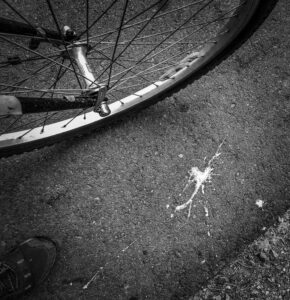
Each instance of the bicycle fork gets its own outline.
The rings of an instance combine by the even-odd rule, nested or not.
[[[86,95],[93,98],[95,97],[96,99],[95,107],[95,111],[99,113],[102,117],[110,114],[110,110],[107,101],[106,97],[107,87],[104,85],[99,85],[90,67],[86,56],[87,48],[86,43],[75,43],[70,51],[72,56],[76,63],[79,69],[80,73],[83,77],[86,85],[87,90]]]

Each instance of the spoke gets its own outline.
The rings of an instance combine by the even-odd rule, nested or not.
[[[167,4],[168,0],[166,0],[158,9],[152,16],[152,17],[148,19],[148,22],[140,29],[126,46],[118,55],[118,56],[114,58],[111,64],[111,66],[113,65],[118,58],[122,56],[122,55],[134,41],[139,35],[140,34],[144,31],[147,26],[151,21],[159,12],[163,7]],[[111,67],[110,71],[109,75],[108,84],[108,89],[109,87],[111,71],[112,67]]]
[[[110,59],[99,57],[86,57],[90,60],[108,61],[110,61]],[[128,62],[132,62],[136,63],[138,61],[135,59],[124,58],[120,58],[118,59],[119,63],[121,61]],[[152,64],[152,62],[151,62],[145,61],[147,62],[141,62],[140,65],[141,63],[148,64]],[[118,63],[117,61],[116,63]]]
[[[28,62],[32,61],[43,60],[44,58],[37,56],[39,57],[31,57],[26,59],[22,59],[16,62],[19,63]],[[6,66],[9,65],[11,65],[11,63],[6,60],[7,61],[4,61],[0,62],[1,65],[3,64],[7,64],[8,65],[4,65]],[[60,56],[57,55],[51,55],[46,57],[50,58],[56,58]],[[3,66],[1,66],[0,67],[1,68],[5,66]]]
[[[10,94],[15,94],[21,92],[27,93],[27,91],[42,92],[43,92],[43,95],[41,96],[42,98],[44,94],[49,93],[50,93],[54,94],[55,92],[54,88],[51,92],[50,89],[55,85],[53,84],[46,90],[42,90],[30,89],[26,87],[19,86],[17,85],[21,84],[29,79],[30,79],[43,72],[47,69],[56,64],[57,63],[48,62],[47,64],[41,67],[32,73],[32,75],[18,82],[16,82],[12,84],[5,84],[0,83],[1,86],[6,86],[4,89],[0,90],[0,92],[2,92],[6,90],[8,88],[12,88],[15,90],[8,93]],[[57,76],[56,82],[60,80],[67,70],[67,69],[64,70],[60,77],[59,76],[60,71],[63,67],[61,65]],[[25,89],[27,90],[25,91],[15,91],[16,88]],[[62,65],[64,61],[64,58],[62,58]],[[58,93],[61,91],[57,91],[56,93]],[[7,93],[3,93],[6,94],[8,94]]]
[[[110,80],[110,79],[114,62],[115,56],[116,51],[118,44],[122,29],[124,21],[125,15],[126,13],[129,0],[125,0],[125,3],[122,16],[116,40],[114,47],[113,53],[112,55],[111,62],[109,66],[109,76],[107,85],[109,88]]]
[[[48,6],[53,18],[55,24],[59,34],[62,35],[61,32],[61,30],[55,14],[52,6],[50,0],[46,0]]]
[[[1,32],[0,34],[4,36],[9,36],[29,39],[33,38],[34,39],[40,40],[44,40],[48,42],[60,43],[60,41],[59,39],[55,39],[46,37],[41,37],[34,35],[26,35],[10,33],[5,33]],[[69,45],[69,42],[63,41],[63,43]]]
[[[0,132],[0,136],[5,133],[17,123],[22,117],[23,116],[17,116],[14,121],[11,122],[4,130]]]
[[[55,93],[55,91],[54,91],[56,87],[56,86],[59,81],[65,74],[67,70],[66,68],[64,71],[62,66],[59,66],[58,72],[56,78],[54,82],[48,89],[49,89],[53,88],[53,92],[51,94],[51,99]],[[47,92],[44,92],[40,97],[42,98],[46,93],[47,95]],[[64,62],[64,57],[62,60],[62,65]]]
[[[83,113],[86,113],[84,112],[90,108],[86,108],[84,109],[83,109],[77,114],[72,118],[64,125],[63,126],[64,128],[69,124],[76,118]]]
[[[86,29],[87,41],[87,45],[89,45],[89,0],[86,0]]]
[[[59,48],[56,50],[48,52],[52,55],[46,57],[55,57],[61,55],[61,54],[64,50],[63,48]],[[25,34],[25,36],[12,34],[8,34],[0,32],[0,36],[11,36],[16,37],[20,36],[21,38],[24,37],[24,38],[27,37]],[[33,36],[28,36],[30,38],[38,39],[42,39],[44,38]],[[55,41],[52,39],[45,39],[49,42],[51,42]],[[70,44],[71,43],[65,41],[63,42],[69,46]],[[61,41],[59,40],[55,40],[56,41],[59,43]],[[7,55],[1,54],[0,55],[1,56],[5,56]],[[47,55],[45,52],[43,55]]]
[[[123,29],[127,29],[131,27],[132,26],[125,26],[126,25],[130,22],[134,20],[143,14],[150,10],[160,2],[158,0],[157,2],[153,4],[144,10],[133,17],[129,19],[130,20],[124,22],[124,27]],[[104,38],[99,42],[93,46],[92,45],[92,49],[93,49],[101,42],[108,37],[117,32],[118,32],[118,28],[113,30],[112,30],[108,32],[104,33],[100,35],[95,36],[91,38],[102,37],[104,36]]]
[[[164,60],[159,63],[152,66],[136,74],[138,75],[143,74],[149,70],[154,68],[162,64],[163,64],[169,60],[171,60],[181,55],[183,55],[187,53],[189,51],[187,50],[180,52],[176,55],[175,55],[168,59]],[[207,24],[197,29],[192,33],[184,38],[184,39],[188,37],[207,26],[208,25],[213,23],[220,19],[221,18],[219,18],[206,23]],[[129,79],[135,78],[137,76],[130,76],[132,77],[127,77],[123,79],[122,78],[118,80],[112,80],[117,83],[120,82],[122,83],[116,86],[118,87]],[[235,10],[242,5],[242,3],[224,14],[221,19],[223,20],[230,18],[231,17],[223,18],[223,17],[230,12]],[[120,75],[125,72],[121,72],[117,74],[111,77],[115,77]],[[204,42],[205,43],[207,43],[211,41],[211,39],[209,39]],[[112,87],[108,93],[116,88]],[[132,67],[127,70],[130,71]],[[133,66],[133,67],[134,68],[137,65]],[[190,51],[194,51],[193,49]],[[178,42],[177,40],[176,45]],[[148,58],[151,59],[152,57]]]
[[[21,139],[22,138],[37,127],[39,127],[42,123],[42,121],[45,117],[46,121],[51,118],[53,118],[51,117],[57,114],[57,112],[54,113],[52,113],[49,117],[45,116],[37,120],[35,120],[24,125],[26,126],[34,123],[39,122],[36,125],[37,126],[33,125],[36,127],[33,127],[25,132],[24,134],[18,137],[18,139]],[[15,129],[14,130],[18,129],[24,126],[23,124],[22,126]],[[37,121],[41,120],[41,122],[40,122]],[[42,130],[41,132],[43,132]]]
[[[46,1],[48,5],[53,18],[59,34],[62,36],[62,40],[64,43],[64,40],[59,23],[58,22],[51,3],[50,0],[46,0]],[[69,51],[66,45],[64,44],[65,49],[68,56],[70,60],[75,76],[80,87],[82,90],[82,86],[79,78],[78,78],[76,70],[72,59]]]
[[[46,112],[44,122],[43,120],[41,132],[42,134],[44,131],[44,129],[48,119],[49,119],[49,114],[50,113]]]
[[[154,73],[168,69],[168,65],[164,67],[156,69],[152,69],[160,65],[155,65],[151,67],[151,69],[144,70],[144,72],[136,73],[136,76],[135,76],[126,77],[126,79],[134,79],[141,76],[142,75],[146,75]],[[123,89],[129,88],[131,87],[135,85],[133,85],[131,86],[127,86],[120,88]],[[148,80],[148,79],[146,80],[152,83],[150,84],[154,84],[157,85],[153,82]],[[108,90],[108,94],[111,90],[115,90],[115,88],[114,88],[109,91]],[[118,80],[112,80],[112,82],[116,81]],[[180,53],[179,53],[178,56],[182,54]],[[165,62],[163,61],[161,64],[162,64]],[[166,63],[169,63],[167,60]],[[139,85],[141,84],[136,84]],[[124,79],[123,81],[125,81]],[[143,82],[142,84],[144,84]],[[118,86],[120,86],[119,84]],[[172,58],[171,59],[172,61]],[[122,83],[122,80],[121,81]]]
[[[180,25],[171,33],[157,45],[146,54],[133,66],[129,69],[135,68],[138,64],[146,59],[147,60],[151,59],[157,55],[164,51],[164,49],[162,50],[158,53],[153,55],[148,58],[148,56],[156,50],[163,42],[167,40],[172,36],[181,28],[185,25],[191,20],[199,13],[207,7],[213,0],[210,0],[205,4],[194,14],[184,22]],[[126,72],[126,73],[121,76],[121,78],[113,85],[116,85],[129,71]],[[196,32],[194,32],[184,38],[180,39],[179,41],[183,40],[188,37],[192,35]],[[177,43],[174,43],[170,48],[171,47]],[[200,30],[201,28],[197,29]],[[168,46],[167,49],[169,48]]]
[[[180,31],[199,26],[208,25],[212,24],[212,22],[221,21],[223,21],[231,18],[231,15],[230,17],[214,19],[216,20],[209,22],[204,22],[197,24],[186,26],[182,28],[180,28]],[[135,41],[143,40],[146,39],[174,32],[175,30],[176,29],[172,30],[169,30],[153,34],[139,37],[140,38],[135,39]],[[112,45],[114,42],[107,41],[109,42],[103,42],[100,44],[109,44],[111,45],[104,48],[99,49],[95,49],[89,53],[93,53],[96,51],[104,51],[113,47],[112,46]],[[133,44],[134,46],[139,45],[157,45],[157,43],[136,43],[134,42]],[[120,45],[124,45],[130,42],[132,40],[126,40],[120,43],[118,44]],[[164,42],[163,45],[173,45],[173,42]],[[175,44],[179,44],[184,45],[189,43],[183,42],[175,42]],[[231,10],[226,13],[227,14],[231,12],[233,11]],[[236,9],[240,6],[238,6],[233,9]]]
[[[102,13],[91,25],[86,28],[86,30],[81,33],[78,37],[79,38],[81,38],[84,34],[88,34],[88,31],[96,24],[97,24],[98,21],[111,9],[114,4],[118,2],[118,0],[114,0],[107,8],[106,10],[102,12]],[[88,15],[88,10],[87,13]]]
[[[80,89],[60,89],[56,90],[42,89],[36,89],[19,86],[10,85],[8,84],[4,84],[0,83],[0,86],[11,88],[19,89],[23,89],[18,91],[13,91],[13,94],[18,94],[30,92],[52,93],[63,95],[69,95],[67,94],[74,95],[78,95],[82,92],[84,92],[88,90]],[[7,95],[11,94],[11,92],[4,92],[3,95]]]
[[[139,72],[134,76],[123,78],[119,79],[121,80],[115,79],[117,80],[112,80],[112,82],[125,82],[129,79],[131,79],[135,78],[140,75],[145,73],[146,72],[155,68],[160,65],[161,65],[174,58],[179,56],[183,53],[184,54],[188,52],[188,50],[186,50],[173,56],[158,63],[153,65],[154,66],[149,67],[146,69]],[[127,71],[132,71],[130,70],[134,68],[132,67],[131,67],[126,70],[118,73],[112,76],[111,78],[114,78],[125,73]],[[108,92],[114,89],[112,86]],[[104,79],[104,83],[106,80],[108,79]]]
[[[19,92],[26,92],[27,94],[27,91],[34,92],[42,92],[46,90],[41,90],[24,87],[20,87],[15,85],[10,84],[6,84],[0,83],[0,87],[1,86],[8,88],[18,89],[22,89],[24,90]],[[11,92],[5,92],[7,93],[2,93],[6,95],[7,94],[11,94]],[[13,91],[13,93],[17,93],[17,91]]]
[[[71,63],[72,69],[73,67],[74,74],[76,78],[80,88],[83,89],[82,85],[78,76],[78,74],[75,68],[74,62],[73,59],[72,59],[70,54],[67,48],[66,49],[67,54],[68,52],[69,59]]]
[[[7,3],[9,2],[5,0],[1,0],[13,11],[24,21],[30,26],[34,29],[35,29],[37,28],[33,25],[21,14],[9,3]]]
[[[50,58],[45,56],[38,52],[34,50],[32,50],[20,44],[10,40],[2,36],[0,36],[0,39],[4,40],[9,43],[21,48],[25,50],[41,57],[45,59],[50,61],[55,62],[55,61]],[[81,74],[76,72],[76,74],[89,81],[93,83],[93,81]],[[57,62],[56,64],[61,65],[65,68],[74,73],[75,71],[72,69],[63,65],[62,64]]]
[[[135,84],[130,86],[126,86],[118,89],[119,88],[114,89],[114,91],[126,93],[128,96],[128,92],[124,92],[124,90],[129,90],[127,89],[133,88],[137,86],[143,85],[143,83],[138,83],[140,84]],[[135,95],[139,96],[140,95],[134,94]]]
[[[123,26],[123,30],[126,30],[139,25],[149,20],[148,19],[148,18],[141,21],[139,21],[133,24],[128,25],[127,24],[129,23],[140,16],[141,15],[145,13],[161,2],[159,1],[157,1],[157,2],[138,14],[130,19],[123,24],[128,26]],[[206,0],[200,0],[193,3],[188,4],[165,13],[159,15],[155,17],[155,19],[161,17],[165,16],[165,15],[173,13],[179,11],[179,10],[183,10],[191,6],[199,4],[205,1]],[[118,32],[118,28],[106,32],[99,35],[96,35],[91,37],[91,41],[95,38],[99,38],[105,36],[105,38],[106,38],[114,33]],[[92,49],[93,49],[101,42],[99,42],[93,46]]]
[[[128,92],[126,92],[121,89],[117,89],[114,91],[120,92],[120,93],[128,95]],[[140,95],[133,93],[130,94],[132,95],[136,95],[134,96],[140,97]],[[137,84],[133,86],[139,86]],[[121,100],[117,100],[119,101],[123,103]],[[141,85],[140,83],[139,85]],[[112,94],[111,95],[112,97]]]
[[[150,60],[161,53],[170,48],[171,48],[176,45],[182,43],[180,42],[190,37],[195,33],[203,29],[209,25],[210,25],[222,19],[220,17],[209,22],[202,24],[200,25],[204,25],[200,27],[191,33],[180,39],[176,41],[169,46],[163,49],[146,59],[146,60]],[[229,11],[222,16],[224,16],[229,13],[235,10],[239,7],[242,5],[240,5],[236,7]]]
[[[45,71],[46,70],[52,66],[52,62],[48,62],[48,63],[43,66],[42,66],[35,71],[29,76],[17,82],[12,83],[9,85],[14,86],[19,86],[21,84],[34,77],[38,74]],[[6,91],[5,90],[9,87],[2,89],[1,88],[0,92]],[[12,90],[11,93],[13,92]]]
[[[130,72],[136,75],[136,77],[138,77],[152,84],[153,84],[155,83],[151,81],[144,77],[140,75],[141,76],[137,75],[138,74],[134,71],[130,70]],[[117,61],[115,61],[116,64],[126,69],[128,68],[124,66],[124,65]],[[110,60],[109,57],[104,54],[105,53],[100,52],[99,53],[105,57],[109,60]]]
[[[202,10],[206,8],[213,0],[211,0],[199,10],[192,16],[185,21],[187,22],[185,22],[175,29],[168,32],[170,33],[164,40],[157,44],[155,44],[156,46],[146,54],[143,58],[138,61],[137,62],[135,65],[136,66],[142,62],[144,62],[144,59],[150,54],[154,51],[162,44],[172,36],[178,31],[182,29],[182,27],[186,24]],[[134,39],[132,40],[130,40],[128,45],[126,47],[121,53],[115,60],[128,48]],[[171,45],[167,48],[173,47],[171,46],[175,45],[183,42],[180,42],[184,39],[181,39],[180,41],[173,43],[168,43]],[[99,76],[96,80],[100,78],[103,75],[104,71],[103,73],[99,75]],[[157,55],[154,55],[147,59],[148,60],[152,58]],[[138,39],[142,39],[145,37],[142,37]],[[166,4],[167,0],[166,2],[163,4]],[[207,25],[209,24],[207,23],[206,23]],[[137,36],[136,34],[135,38]],[[129,68],[128,71],[130,70]]]
[[[154,17],[154,19],[161,18],[169,14],[171,14],[180,10],[183,10],[191,6],[199,4],[206,1],[207,0],[200,0],[195,2],[194,2],[172,10],[161,14]],[[123,29],[127,29],[141,24],[148,21],[150,19],[148,18],[143,20],[127,26]],[[165,6],[168,1],[164,1],[163,5],[162,3],[162,7],[163,9],[164,5],[165,3]],[[131,20],[127,22],[128,24]]]
[[[112,97],[117,101],[120,101],[123,105],[123,102],[113,94],[109,95]]]
[[[88,59],[95,60],[110,61],[110,59],[98,57],[88,57]],[[119,58],[119,61],[132,62],[137,62],[137,60],[135,59],[123,58]],[[145,64],[145,63],[148,64],[152,64],[152,62],[149,62],[145,61],[147,62],[141,62]]]
[[[165,63],[171,62],[170,61],[175,59],[176,62],[177,57],[179,57],[181,55],[187,54],[189,50],[187,48],[186,50],[179,52],[179,53],[172,56],[171,57],[164,60],[144,70],[139,72],[136,76],[128,77],[124,78],[120,80],[111,80],[114,82],[120,82],[122,83],[118,85],[111,88],[108,92],[109,93],[114,90],[118,87],[120,86],[129,79],[137,78],[136,77],[137,75],[141,75],[151,70],[154,71],[153,69]],[[115,77],[119,75],[124,72],[122,72],[120,73],[113,76],[114,77]],[[167,67],[168,69],[168,66]]]
[[[153,34],[139,37],[135,41],[143,40],[161,35],[167,34],[171,33],[175,31],[175,29],[173,30],[169,30]],[[180,31],[183,30],[206,24],[210,24],[208,22],[204,23],[203,21],[203,23],[192,25],[187,26],[179,29]],[[93,53],[98,50],[100,51],[104,51],[108,49],[112,48],[112,45],[106,47],[105,48],[97,49],[92,50],[90,53]],[[126,44],[130,42],[130,40],[126,40],[119,44]],[[161,44],[170,45],[172,45],[173,44],[169,42],[165,42]],[[187,43],[177,42],[180,44],[189,44]],[[157,43],[152,43],[152,45],[157,45]],[[133,45],[139,45],[135,43],[134,43]],[[151,45],[150,43],[146,43],[146,44]],[[217,19],[220,20],[224,20],[222,19]],[[110,42],[109,42],[110,44],[112,43]],[[145,43],[144,44],[145,46]]]
[[[160,35],[166,33],[172,32],[173,30],[172,31],[168,31],[152,35],[148,36],[143,36],[135,39],[135,41],[136,41],[150,37],[157,36],[155,35]],[[137,46],[141,45],[144,46],[144,45],[148,46],[155,45],[157,44],[152,42],[142,43],[137,43],[136,42],[132,43],[134,46],[139,45]],[[111,48],[114,43],[115,42],[102,42],[102,44],[110,44],[110,46],[106,48],[102,49],[97,49],[100,50],[105,50]],[[120,42],[119,45],[126,45],[131,42],[131,40],[127,40],[127,41]],[[197,25],[193,25],[185,28],[183,29],[187,29],[191,27],[195,27]],[[164,44],[169,45],[173,43],[167,42],[166,42],[162,44]],[[184,42],[179,44],[189,44]]]
[[[67,70],[63,70],[62,66],[60,66],[57,74],[56,80],[54,82],[49,88],[51,88],[55,89],[57,85],[57,84],[62,77],[63,77]],[[47,122],[49,114],[50,113],[46,112],[45,118],[43,122],[41,131],[42,133],[44,132],[44,128]],[[45,94],[47,93],[43,93],[41,96],[41,99]],[[51,100],[54,94],[53,92],[51,95]],[[64,57],[62,60],[62,65],[64,62]]]
[[[13,130],[21,130],[21,128],[27,127],[27,126],[37,122],[40,121],[42,121],[37,124],[41,124],[42,123],[44,118],[46,117],[44,116],[43,116],[39,118],[38,119],[27,122],[23,124],[16,126],[18,127],[13,128]],[[1,135],[7,132],[13,125],[15,125],[16,122],[20,121],[20,119],[23,119],[23,116],[20,116],[14,123],[9,125],[9,129],[8,128],[3,132],[1,132]],[[56,112],[52,113],[54,114],[54,115],[58,113]],[[48,117],[50,118],[53,116]],[[30,131],[33,129],[28,130]],[[26,132],[25,134],[27,134]]]

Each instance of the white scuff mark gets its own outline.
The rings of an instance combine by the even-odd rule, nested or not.
[[[179,154],[178,156],[179,158],[183,158],[185,156],[183,154]]]
[[[264,201],[260,199],[258,199],[256,200],[256,204],[259,208],[263,208],[264,204]]]
[[[124,252],[130,247],[138,240],[136,238],[135,240],[128,245],[128,246],[121,250],[123,252]]]
[[[168,203],[166,206],[167,210],[170,206]]]
[[[205,215],[207,217],[209,217],[209,211],[207,207],[205,206],[204,205]]]
[[[83,289],[87,289],[92,282],[95,281],[99,274],[103,272],[103,267],[101,267],[100,266],[99,271],[96,272],[93,276],[83,287]]]
[[[207,182],[211,182],[211,179],[214,174],[212,173],[214,169],[212,166],[213,161],[218,158],[221,154],[220,149],[224,142],[224,141],[218,146],[217,150],[213,156],[209,161],[204,171],[202,171],[197,167],[192,167],[189,173],[189,179],[182,192],[186,190],[190,187],[192,183],[195,183],[195,187],[193,192],[191,196],[188,201],[180,205],[175,208],[175,212],[176,212],[180,211],[189,207],[188,214],[188,218],[190,217],[191,213],[192,206],[193,200],[196,195],[201,188],[201,190],[204,195],[204,191],[205,183]]]

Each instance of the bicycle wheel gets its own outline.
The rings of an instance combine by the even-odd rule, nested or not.
[[[240,46],[257,28],[262,23],[277,1],[273,0],[179,0],[154,0],[140,1],[136,0],[74,1],[69,0],[61,1],[51,0],[31,1],[3,0],[0,4],[0,70],[0,156],[7,156],[28,151],[48,145],[76,135],[83,134],[112,121],[124,114],[147,106],[163,99],[205,73]],[[105,87],[107,108],[107,113],[103,114],[90,103],[79,108],[60,110],[62,99],[73,103],[77,97],[87,95],[90,72],[94,74],[91,83],[96,83],[98,87]],[[35,105],[40,107],[49,102],[54,103],[54,108],[34,113],[23,113],[17,100],[27,97],[38,100]],[[75,54],[76,49],[81,49],[85,63],[80,65]],[[16,113],[9,112],[9,104],[16,107]],[[23,32],[15,32],[14,28],[21,24]],[[82,66],[87,67],[87,74],[82,70]]]

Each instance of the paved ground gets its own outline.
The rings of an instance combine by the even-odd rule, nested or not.
[[[273,300],[290,299],[290,219],[290,209],[281,217],[279,217],[278,222],[273,226],[268,227],[262,235],[251,243],[242,251],[224,268],[212,279],[208,282],[207,286],[201,289],[198,293],[193,296],[190,300],[220,300],[224,299],[247,300],[261,299],[266,300]]]
[[[289,39],[290,29],[289,4],[287,0],[281,0],[273,13],[264,25],[243,48],[212,72],[171,98],[109,127],[88,136],[38,151],[0,161],[0,226],[1,230],[0,243],[2,253],[16,242],[33,235],[47,235],[58,240],[61,248],[56,266],[48,282],[24,299],[188,299],[230,259],[289,207],[289,193],[290,101]],[[204,171],[221,142],[220,155],[210,163],[214,170],[211,182],[205,184],[204,194],[199,190],[194,199],[190,219],[186,209],[173,214],[175,207],[187,201],[194,189],[194,185],[180,195],[188,179],[188,171],[195,166]],[[82,288],[90,281],[87,289]]]

